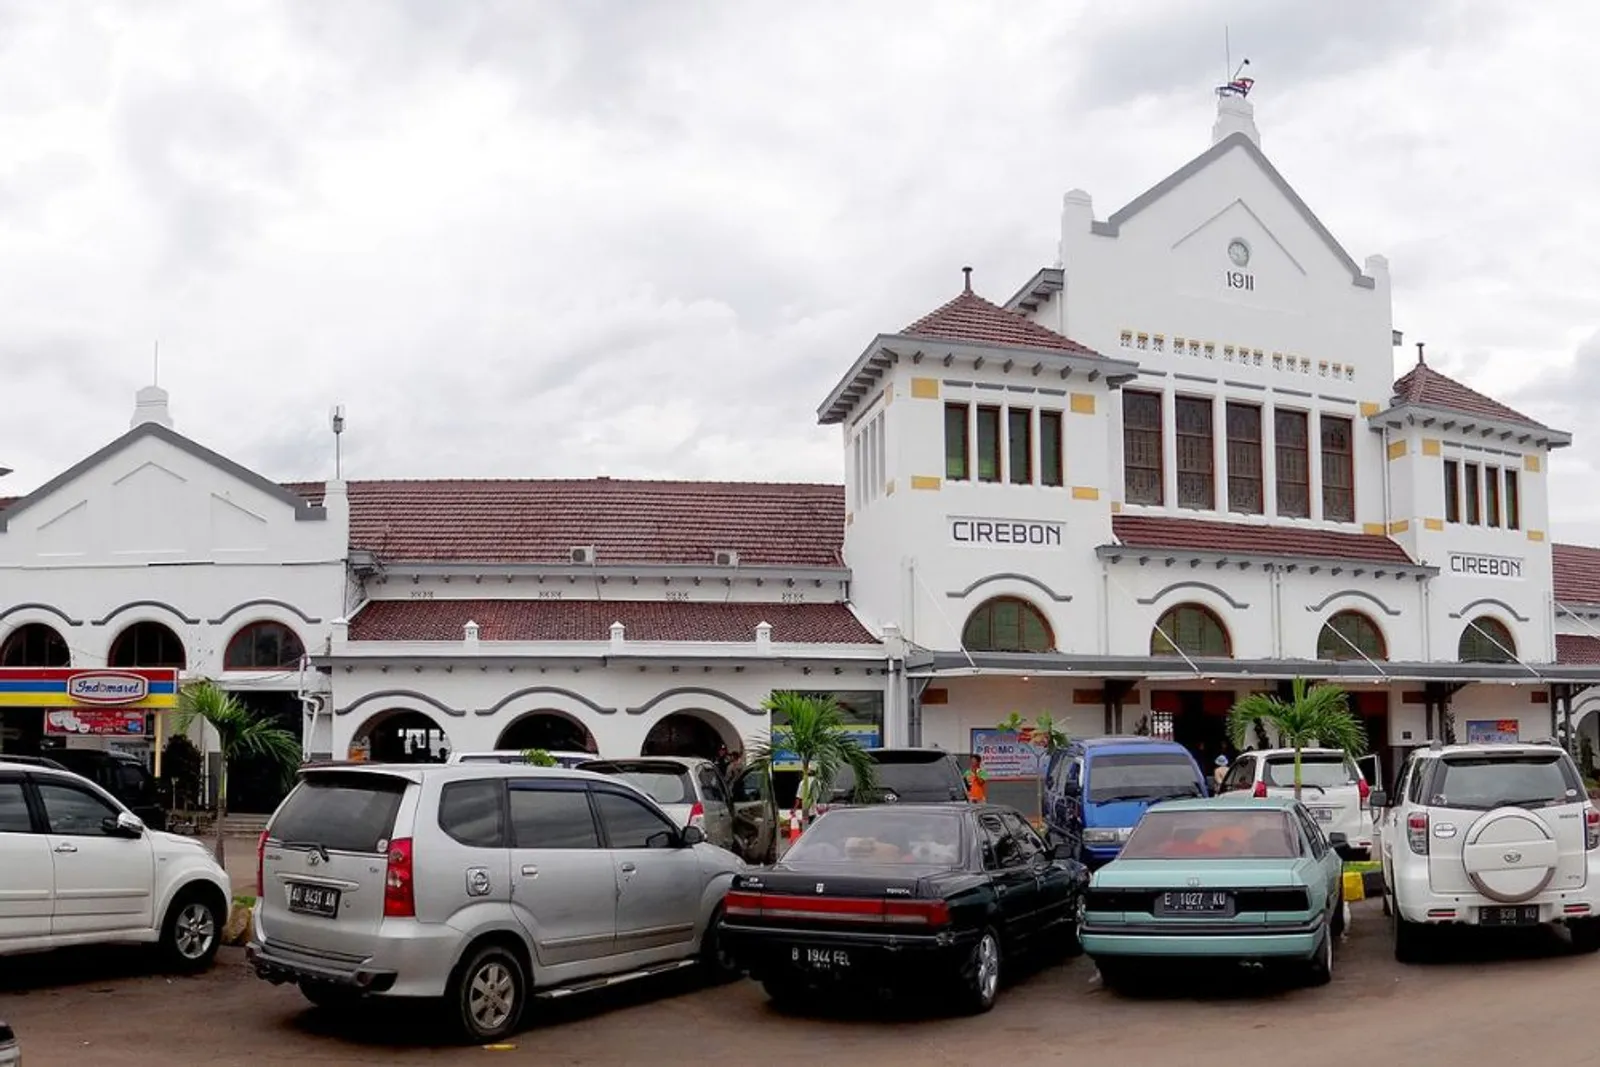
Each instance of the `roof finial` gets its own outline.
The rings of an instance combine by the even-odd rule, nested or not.
[[[1424,346],[1424,342],[1416,342],[1416,347],[1418,359],[1418,365],[1425,365]]]
[[[966,266],[961,269],[964,275],[964,292],[970,294],[972,291],[971,277],[973,269],[971,266]]]

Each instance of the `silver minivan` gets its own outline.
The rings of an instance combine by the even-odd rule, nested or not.
[[[570,769],[467,763],[451,765],[346,765],[304,768],[300,781],[273,816],[260,841],[255,933],[246,955],[259,976],[276,984],[294,982],[314,1004],[331,1008],[363,996],[440,998],[469,1041],[492,1042],[516,1028],[530,998],[560,996],[704,962],[720,978],[731,974],[715,940],[723,896],[743,861],[672,820],[656,803],[622,779]]]

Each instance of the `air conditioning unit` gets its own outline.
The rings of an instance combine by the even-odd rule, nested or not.
[[[595,563],[596,555],[594,546],[575,546],[570,549],[570,562],[573,564],[586,565]]]
[[[714,554],[715,562],[715,566],[728,567],[738,567],[739,560],[737,551],[731,550],[716,550]]]

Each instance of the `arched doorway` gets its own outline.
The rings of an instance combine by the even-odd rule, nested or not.
[[[721,749],[725,748],[731,753],[743,746],[737,731],[718,715],[702,710],[693,710],[669,714],[653,726],[646,737],[641,750],[642,756],[674,756],[716,759]]]
[[[71,665],[70,649],[62,635],[48,624],[30,623],[18,627],[0,643],[0,666],[15,668],[48,668],[67,667]],[[43,739],[44,714],[37,708],[0,709],[0,751],[16,754],[36,755],[40,753]]]
[[[532,712],[521,716],[506,727],[495,746],[497,750],[525,751],[529,749],[540,749],[551,752],[585,752],[599,754],[599,750],[592,734],[587,727],[565,712],[547,709]]]
[[[352,738],[348,755],[351,759],[379,763],[443,763],[448,758],[451,748],[447,733],[434,719],[422,712],[406,709],[392,709],[377,714],[363,724]]]
[[[145,621],[136,623],[122,630],[112,643],[108,656],[107,665],[113,668],[160,667],[186,669],[186,651],[181,640],[173,630],[159,622]]]

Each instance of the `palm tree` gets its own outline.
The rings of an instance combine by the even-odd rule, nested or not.
[[[779,752],[791,754],[800,763],[802,818],[809,823],[819,797],[826,795],[841,768],[848,767],[854,775],[854,799],[859,802],[869,801],[877,783],[876,765],[866,748],[846,732],[847,727],[842,709],[832,696],[805,695],[790,691],[772,692],[762,706],[773,715],[775,729],[783,730],[783,737],[776,743],[771,733],[750,748],[747,766],[770,772],[774,755]]]
[[[1276,729],[1282,745],[1294,748],[1294,796],[1300,801],[1302,793],[1302,750],[1307,746],[1322,745],[1343,749],[1352,757],[1364,754],[1368,745],[1364,728],[1358,718],[1350,712],[1346,692],[1336,685],[1320,684],[1308,688],[1305,679],[1296,678],[1292,684],[1291,699],[1287,702],[1274,695],[1252,694],[1239,701],[1229,713],[1228,731],[1233,744],[1240,748],[1258,720]]]
[[[286,778],[301,762],[301,748],[296,738],[269,718],[244,705],[233,694],[202,678],[183,687],[174,726],[176,734],[186,734],[197,719],[208,723],[217,734],[221,763],[217,791],[217,812],[214,851],[216,863],[225,864],[223,824],[226,809],[229,768],[234,761],[245,756],[265,757],[278,766]]]
[[[1004,720],[997,724],[997,729],[1016,734],[1019,740],[1029,743],[1043,751],[1039,767],[1037,797],[1041,817],[1043,817],[1045,789],[1045,775],[1055,754],[1070,745],[1070,737],[1059,728],[1050,714],[1040,714],[1030,726],[1015,710]]]

